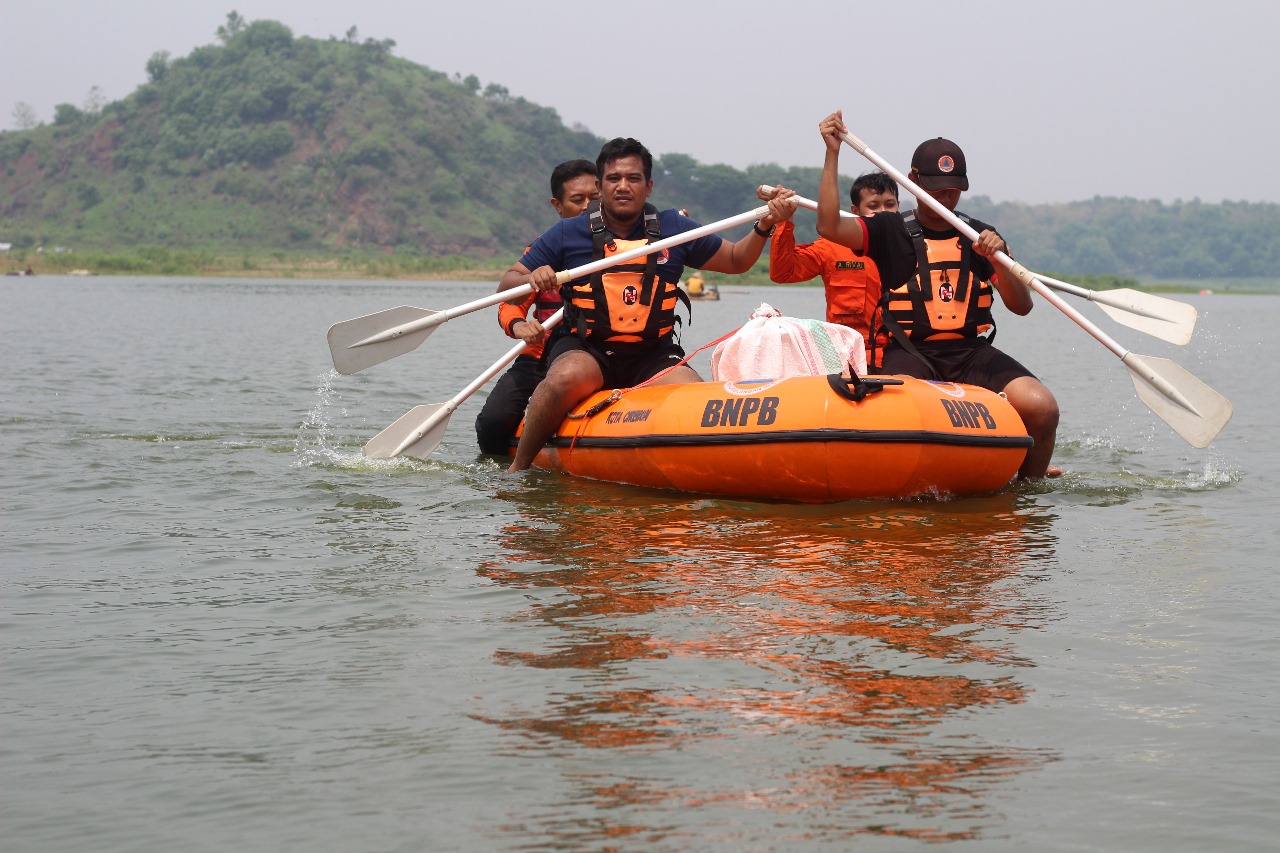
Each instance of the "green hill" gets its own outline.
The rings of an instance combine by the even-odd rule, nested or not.
[[[93,250],[147,244],[217,251],[282,248],[312,250],[351,246],[412,248],[443,254],[487,255],[526,241],[546,226],[546,179],[553,164],[569,157],[595,155],[600,139],[565,128],[554,111],[507,95],[499,86],[480,94],[473,79],[461,81],[390,55],[392,42],[297,39],[283,24],[262,20],[224,34],[224,44],[199,48],[187,57],[169,62],[159,55],[147,64],[150,82],[95,116],[62,105],[52,126],[0,135],[0,229],[15,243],[64,243]]]
[[[147,63],[149,82],[95,116],[60,104],[53,125],[0,134],[0,240],[19,246],[63,244],[91,251],[150,245],[214,252],[289,250],[316,252],[356,247],[475,258],[512,254],[551,223],[547,178],[556,163],[575,157],[594,159],[604,139],[565,127],[554,110],[511,96],[503,86],[445,75],[391,55],[392,41],[296,38],[285,25],[267,20],[236,26],[234,16],[219,32],[223,42],[170,62],[160,54]],[[726,167],[699,167],[689,158],[672,154],[671,165],[687,187],[680,204],[729,203],[734,214],[759,203],[740,173]]]
[[[233,12],[217,34],[219,41],[175,60],[157,53],[146,64],[149,82],[95,114],[59,104],[53,124],[0,134],[0,240],[20,251],[36,246],[71,246],[78,252],[198,252],[225,256],[283,254],[324,257],[355,253],[420,259],[419,270],[507,260],[552,221],[546,180],[554,164],[573,157],[594,158],[604,140],[587,131],[567,128],[554,110],[511,95],[502,85],[441,73],[392,55],[392,40],[318,39],[297,36],[274,20],[246,23]],[[1107,198],[1067,205],[996,204],[980,196],[966,199],[961,209],[998,224],[1019,254],[1043,270],[1152,277],[1275,276],[1280,262],[1280,204],[1172,204]],[[821,170],[816,167],[706,165],[680,153],[667,153],[655,162],[656,203],[687,208],[704,223],[736,214],[755,205],[754,185],[780,181],[813,197]],[[800,238],[813,239],[812,213],[798,215]]]

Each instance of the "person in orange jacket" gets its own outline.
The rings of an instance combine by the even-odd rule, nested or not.
[[[523,340],[529,345],[494,386],[476,419],[476,433],[481,452],[496,455],[508,455],[516,432],[533,391],[546,374],[547,365],[542,357],[546,330],[541,324],[563,305],[558,290],[533,293],[515,303],[502,303],[499,307],[499,323],[510,338]],[[572,218],[582,213],[592,201],[601,197],[595,164],[589,160],[578,159],[561,163],[553,170],[550,181],[552,205],[562,219]]]
[[[851,249],[821,237],[813,243],[796,245],[793,221],[789,218],[779,223],[771,240],[769,268],[771,281],[778,283],[800,283],[821,275],[825,289],[827,322],[852,328],[863,336],[867,349],[867,364],[873,369],[881,365],[888,336],[882,328],[876,336],[873,326],[881,293],[879,273],[873,260],[856,256]],[[869,216],[881,211],[897,211],[899,202],[897,182],[882,172],[876,171],[858,176],[850,190],[851,210],[855,215]],[[760,190],[758,196],[765,201],[772,197],[772,191]]]

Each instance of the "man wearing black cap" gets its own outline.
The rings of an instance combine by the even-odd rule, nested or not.
[[[997,251],[1009,252],[1004,240],[988,225],[956,212],[980,235],[973,243],[925,204],[906,214],[882,212],[870,217],[841,218],[838,182],[838,159],[846,127],[838,110],[819,124],[827,149],[818,201],[817,233],[872,259],[879,269],[884,293],[878,316],[893,337],[885,351],[881,373],[971,384],[1004,394],[1022,419],[1035,443],[1018,472],[1019,479],[1035,479],[1062,472],[1050,466],[1060,410],[1051,392],[1029,370],[991,344],[993,290],[999,293],[1006,309],[1025,316],[1033,306],[1029,288],[991,260]],[[910,179],[953,213],[963,191],[969,188],[965,155],[955,143],[941,137],[922,142],[913,155]]]

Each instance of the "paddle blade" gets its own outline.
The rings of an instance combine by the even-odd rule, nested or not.
[[[404,454],[421,459],[427,458],[441,442],[448,425],[449,418],[454,408],[450,403],[420,405],[415,407],[371,439],[364,445],[364,456],[381,460]]]
[[[402,328],[423,325],[442,312],[408,306],[400,306],[335,324],[328,330],[328,340],[335,369],[341,374],[349,375],[409,352],[418,347],[434,330],[438,324],[432,324],[424,328]]]
[[[1171,360],[1129,353],[1122,360],[1128,368],[1138,396],[1151,410],[1167,423],[1193,447],[1202,448],[1208,446],[1232,417],[1232,406],[1226,398]]]
[[[1198,314],[1195,307],[1182,302],[1139,291],[1124,288],[1091,293],[1090,297],[1102,310],[1119,323],[1174,344],[1183,345],[1189,342],[1193,334]]]

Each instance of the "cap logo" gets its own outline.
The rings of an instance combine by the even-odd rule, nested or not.
[[[955,163],[952,157],[948,155],[942,155],[938,161],[938,167],[939,171],[945,174],[950,173],[955,169]]]

